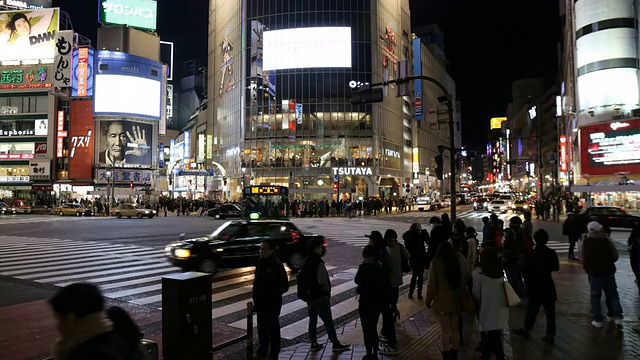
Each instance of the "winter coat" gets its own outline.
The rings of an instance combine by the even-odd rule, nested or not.
[[[275,308],[280,308],[282,305],[282,295],[289,290],[289,281],[283,264],[274,256],[265,258],[261,258],[256,266],[253,287],[253,292],[254,310],[257,312],[266,311],[270,311]]]
[[[472,273],[475,267],[478,260],[477,254],[478,256],[477,239],[474,237],[466,237],[467,247],[467,253],[465,257],[467,265],[467,269],[470,275]]]
[[[433,261],[437,252],[440,243],[448,241],[448,236],[445,228],[441,225],[436,225],[431,231],[430,239],[428,243],[427,256],[427,263],[426,267],[429,268],[429,264]]]
[[[461,313],[461,291],[464,284],[464,280],[462,277],[459,289],[451,289],[448,283],[445,275],[446,271],[444,263],[440,259],[435,259],[432,263],[429,272],[427,285],[425,302],[427,305],[431,304],[433,311],[441,313]]]
[[[513,225],[507,232],[505,236],[504,241],[502,245],[502,254],[505,259],[522,256],[524,244],[524,233],[523,228],[517,225]]]
[[[495,278],[491,278],[481,273],[481,268],[477,268],[472,275],[472,293],[479,307],[478,322],[479,326],[479,330],[484,332],[488,331],[505,329],[508,325],[509,319],[509,309],[506,300],[504,288],[504,281],[503,277]]]
[[[307,283],[309,290],[310,297],[309,301],[312,301],[331,296],[331,285],[328,273],[325,265],[320,255],[311,252],[305,259],[302,267],[298,275],[299,283],[302,276]]]
[[[403,283],[402,260],[402,256],[410,260],[410,255],[406,249],[401,243],[395,242],[395,244],[390,244],[389,248],[391,257],[391,262],[390,285],[392,288],[401,286]]]
[[[617,250],[611,240],[604,232],[590,231],[584,238],[582,245],[581,255],[581,259],[585,272],[590,276],[597,277],[614,275],[617,270],[615,264],[619,258]]]
[[[630,237],[628,243],[629,248],[630,252],[629,257],[630,255],[630,264],[633,271],[637,278],[640,278],[640,238],[634,238]]]
[[[376,305],[382,307],[386,302],[386,295],[388,292],[389,285],[384,281],[385,275],[382,265],[374,259],[365,259],[359,267],[354,280],[357,285],[356,291],[359,295],[359,302],[365,305]]]
[[[430,237],[428,232],[423,230],[417,231],[409,230],[403,234],[404,244],[405,247],[409,253],[411,258],[411,262],[417,264],[422,264],[424,265],[427,259],[427,253],[426,249],[428,242],[429,244]]]
[[[552,272],[559,271],[559,261],[556,252],[545,245],[538,245],[528,253],[523,266],[523,276],[529,297],[542,300],[557,300],[557,295],[555,283],[552,277]]]

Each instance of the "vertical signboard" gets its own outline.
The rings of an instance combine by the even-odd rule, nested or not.
[[[72,80],[71,84],[72,90],[71,97],[89,97],[93,96],[93,75],[94,53],[93,49],[86,47],[82,47],[73,51],[72,64]]]
[[[57,158],[63,158],[63,152],[64,148],[63,139],[67,137],[67,131],[64,130],[64,118],[65,116],[64,111],[60,110],[57,114],[57,129],[56,140],[57,138],[56,147],[56,154]]]
[[[54,76],[53,86],[63,88],[70,87],[71,85],[72,51],[73,47],[73,30],[62,30],[56,31],[55,36]]]
[[[50,176],[51,171],[50,167],[51,163],[50,160],[29,160],[29,176],[30,180],[48,180],[52,177]]]
[[[303,122],[303,105],[301,104],[296,104],[295,106],[295,110],[296,124],[301,125]]]
[[[560,138],[560,171],[563,172],[568,172],[568,166],[567,145],[567,138],[565,135],[561,135]]]
[[[69,158],[69,179],[91,179],[93,174],[92,171],[92,163],[94,155],[94,137],[95,139],[94,129],[93,106],[92,101],[86,100],[75,100],[70,102],[70,122],[69,135],[70,139],[69,144],[70,149]]]
[[[166,117],[169,122],[172,119],[173,115],[173,96],[174,92],[173,85],[171,84],[167,84],[166,89]]]
[[[205,159],[205,134],[200,133],[202,134],[198,134],[198,149],[197,162],[199,163],[203,163]]]
[[[190,131],[185,131],[184,134],[184,145],[182,159],[188,159],[190,156],[191,141],[190,136]]]
[[[414,85],[414,114],[415,120],[419,121],[423,120],[422,92],[422,80],[413,81]],[[413,40],[413,49],[414,71],[415,76],[422,76],[421,42],[419,37]]]
[[[206,135],[206,158],[208,159],[212,159],[213,157],[213,135]]]
[[[170,139],[170,147],[169,151],[170,155],[170,163],[172,164],[177,160],[175,156],[175,147],[176,149],[175,143],[175,139]]]
[[[164,142],[161,142],[159,145],[159,168],[164,168],[164,162],[165,158],[164,153]]]

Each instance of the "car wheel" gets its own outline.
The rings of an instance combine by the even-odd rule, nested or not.
[[[301,254],[297,253],[290,255],[287,262],[287,266],[293,271],[298,271],[302,263],[303,259]]]
[[[119,219],[122,219],[122,214],[118,213],[116,213],[116,217]]]
[[[143,214],[142,213],[138,213],[137,216],[138,219],[142,219],[143,218]]]
[[[64,212],[62,211],[61,210],[58,214],[61,216],[64,216]]]
[[[201,272],[208,273],[213,275],[217,272],[217,268],[216,263],[212,260],[203,260],[198,266],[198,270]]]
[[[220,214],[216,214],[214,217],[216,218],[214,219],[220,219],[221,217],[221,215]]]

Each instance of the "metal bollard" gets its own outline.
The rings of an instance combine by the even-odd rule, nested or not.
[[[253,359],[253,327],[254,329],[253,322],[253,304],[251,301],[247,303],[247,344],[246,349],[247,355],[247,359]]]
[[[140,346],[145,355],[145,359],[150,360],[158,360],[159,358],[159,351],[157,343],[151,340],[147,339],[141,339],[140,344]]]

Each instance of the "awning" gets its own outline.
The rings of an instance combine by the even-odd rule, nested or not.
[[[596,185],[590,184],[592,185],[574,185],[570,187],[569,191],[572,192],[622,192],[633,191],[640,192],[640,185]]]

